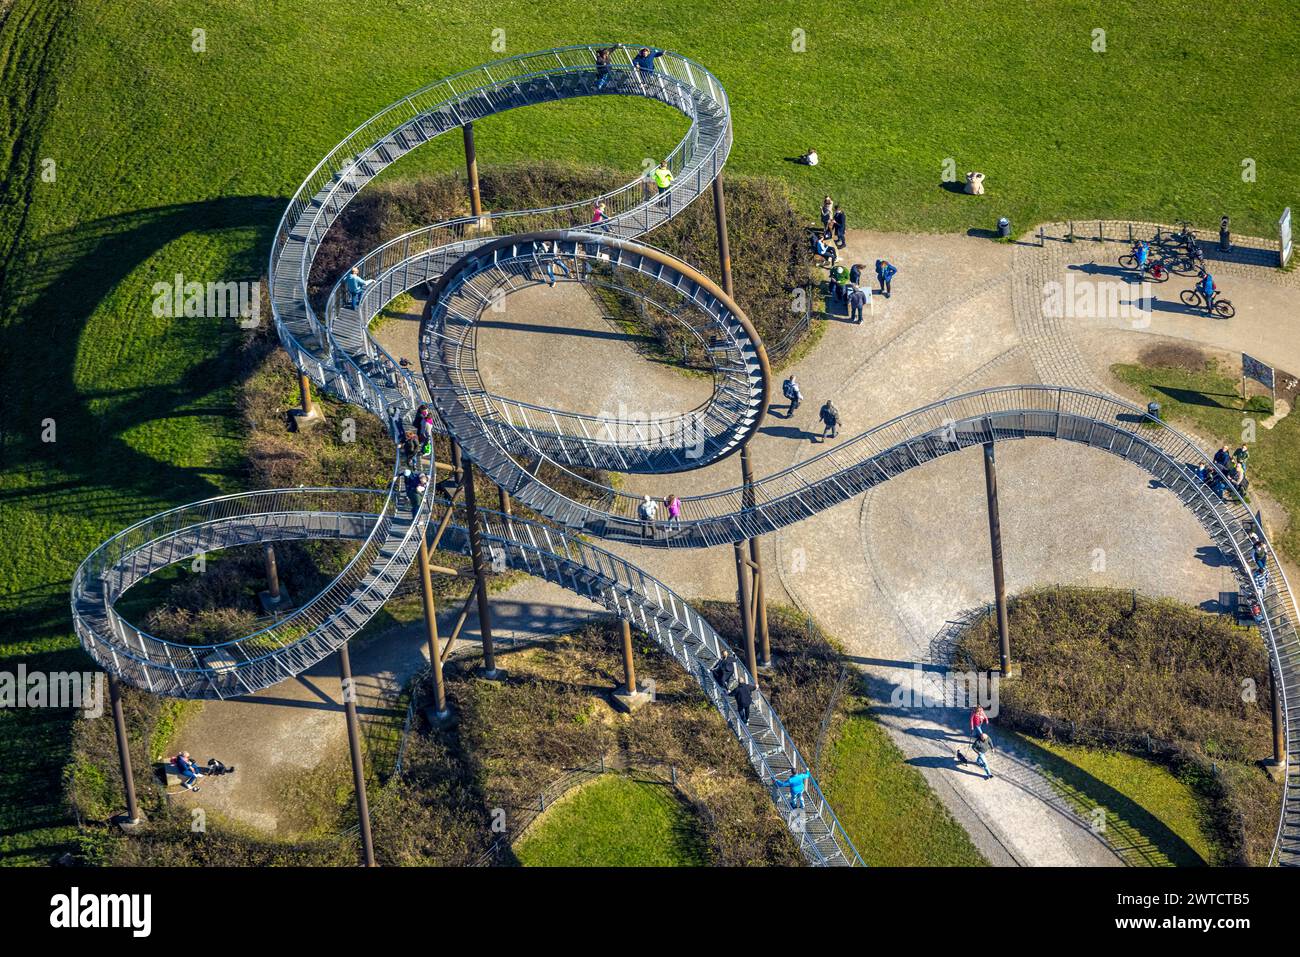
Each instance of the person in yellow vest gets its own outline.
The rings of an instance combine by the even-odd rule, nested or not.
[[[669,169],[666,161],[662,161],[654,171],[653,176],[654,181],[657,188],[660,193],[664,192],[669,186],[673,179],[673,175]]]

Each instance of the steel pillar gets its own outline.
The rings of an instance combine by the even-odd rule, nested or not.
[[[272,602],[278,602],[281,596],[276,559],[273,543],[267,541],[264,545],[264,555],[268,588],[268,593]]]
[[[634,665],[632,640],[630,622],[626,619],[622,619],[622,646],[625,675],[625,693],[630,696],[638,692]]]
[[[419,566],[421,578],[421,589],[434,692],[434,710],[440,718],[447,713],[446,697],[443,676],[441,652],[436,615],[436,606],[432,589],[431,572],[427,539],[421,534],[419,557]]]
[[[1005,584],[994,446],[992,442],[984,443],[984,468],[995,594],[1001,670],[1003,677],[1008,677],[1012,671],[1008,617]]]
[[[482,545],[474,484],[474,469],[471,461],[463,460],[463,471],[470,544],[470,554],[477,587],[477,598],[484,660],[483,675],[491,679],[497,676],[493,643],[491,618],[486,580],[486,569],[482,551]]]
[[[1276,666],[1270,661],[1270,684],[1273,754],[1272,762],[1274,766],[1283,766],[1286,761],[1285,725],[1282,710],[1281,697],[1278,692],[1278,684],[1279,678]]]
[[[473,127],[472,121],[463,126],[463,138],[470,204],[472,213],[476,218],[482,216],[482,210]]]
[[[109,674],[108,678],[111,706],[119,755],[120,765],[127,805],[127,823],[136,825],[140,821],[127,733],[121,698],[121,686],[116,676]]]
[[[368,867],[376,866],[367,797],[364,767],[360,744],[360,735],[356,707],[356,693],[351,671],[348,646],[345,642],[338,651],[342,690],[357,803],[364,865]]]

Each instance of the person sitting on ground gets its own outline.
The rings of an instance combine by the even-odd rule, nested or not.
[[[778,780],[774,783],[779,787],[789,789],[791,793],[790,808],[804,808],[804,796],[810,777],[807,772],[792,773],[785,781]]]
[[[227,766],[222,762],[215,758],[210,758],[208,762],[204,773],[209,776],[219,776],[234,773],[236,769],[235,766]]]
[[[183,786],[188,790],[196,792],[200,790],[197,781],[199,776],[207,772],[193,763],[189,752],[182,751],[173,758],[173,762],[183,777]]]
[[[815,149],[811,148],[806,151],[806,153],[799,159],[804,165],[813,166],[817,166],[819,163],[819,157]]]

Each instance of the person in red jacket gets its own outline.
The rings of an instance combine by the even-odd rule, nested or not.
[[[978,705],[971,713],[970,718],[970,728],[973,738],[978,739],[984,732],[989,721],[989,719],[982,705]]]

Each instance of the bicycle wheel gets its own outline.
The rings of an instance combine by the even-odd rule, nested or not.
[[[1121,267],[1127,269],[1136,269],[1136,258],[1131,254],[1127,254],[1118,258],[1118,262]]]
[[[1193,289],[1184,289],[1180,294],[1180,299],[1183,304],[1190,307],[1199,307],[1202,302],[1202,298],[1199,292]]]
[[[1216,317],[1223,319],[1229,319],[1235,316],[1235,309],[1232,303],[1225,299],[1216,299],[1213,306],[1213,312]]]
[[[1157,262],[1152,264],[1148,271],[1149,278],[1152,282],[1159,283],[1167,282],[1170,277],[1170,270],[1161,262]]]
[[[1185,255],[1173,257],[1166,260],[1166,264],[1171,271],[1177,274],[1186,276],[1198,274],[1199,270],[1197,262]]]

